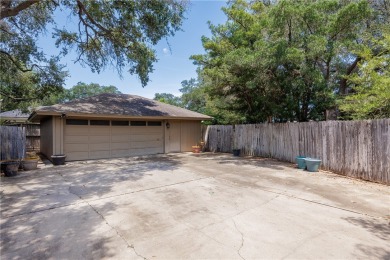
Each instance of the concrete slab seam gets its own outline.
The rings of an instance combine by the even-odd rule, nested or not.
[[[288,197],[293,198],[311,203],[320,205],[333,208],[340,210],[349,212],[354,213],[360,215],[366,216],[377,219],[387,219],[384,217],[375,216],[365,213],[359,212],[352,210],[335,206],[324,203],[306,199],[295,196],[290,194],[279,192],[274,191],[258,187],[255,189],[258,189],[267,192],[282,195]],[[228,181],[234,184],[234,182],[232,181],[226,180]],[[215,178],[217,179],[218,178],[214,177]]]
[[[202,231],[200,230],[202,229],[198,229],[191,226],[186,223],[183,223],[184,225],[193,230],[200,233],[204,236],[214,241],[219,244],[228,248],[232,248],[230,246],[223,243],[208,235]]]
[[[134,191],[122,193],[114,195],[109,196],[105,196],[95,199],[87,200],[90,202],[100,201],[100,200],[112,198],[122,196],[136,193],[146,191],[158,189],[168,187],[186,183],[193,182],[201,180],[213,178],[214,177],[203,177],[205,178],[192,179],[187,181],[177,182],[165,185],[148,188]]]
[[[122,193],[114,195],[102,197],[96,199],[86,200],[76,194],[69,191],[71,195],[72,194],[75,195],[79,198],[81,198],[83,202],[79,202],[62,205],[50,207],[44,209],[31,211],[14,215],[7,216],[3,216],[1,217],[5,219],[9,218],[22,216],[37,213],[65,207],[77,205],[87,202],[92,202],[99,201],[105,199],[123,196],[140,192],[152,190],[167,187],[185,183],[202,180],[205,179],[214,178],[212,177],[203,177],[205,178],[192,179],[192,180],[174,183],[161,186],[158,186],[145,189]],[[55,172],[59,175],[64,178],[65,181],[69,184],[72,182],[68,180],[60,173],[58,172]]]
[[[127,248],[131,248],[134,253],[139,257],[145,260],[147,260],[147,258],[138,253],[135,248],[134,245],[129,243],[120,233],[115,227],[110,224],[109,223],[105,217],[95,208],[86,200],[81,197],[81,196],[77,194],[72,192],[70,188],[72,187],[70,185],[68,188],[70,194],[72,194],[76,196],[81,200],[87,204],[105,223],[107,225],[114,231],[115,231],[116,235],[127,245]],[[65,179],[62,174],[58,173],[61,177],[63,177],[65,181],[67,181],[69,184],[69,181]]]
[[[316,238],[321,236],[326,233],[329,233],[327,232],[320,232],[320,233],[309,236],[301,240],[301,242],[296,246],[288,253],[285,256],[281,257],[282,260],[287,258],[291,256],[294,253],[301,247],[307,243],[309,241],[311,241]]]
[[[248,209],[243,210],[233,215],[223,219],[222,220],[211,223],[200,228],[200,230],[216,224],[224,222],[233,218],[237,216],[250,211],[256,209],[265,205],[269,203],[279,197],[281,195],[276,195],[276,196],[260,204],[255,206]]]
[[[147,258],[139,254],[136,250],[133,244],[129,244],[129,243],[120,233],[115,227],[108,223],[107,219],[96,209],[89,203],[80,196],[76,194],[71,192],[70,187],[69,188],[69,192],[74,195],[78,197],[88,205],[96,214],[100,216],[100,217],[105,223],[107,225],[113,230],[114,230],[118,237],[122,239],[122,241],[124,241],[127,246],[127,248],[131,248],[137,256],[142,258],[146,260]]]

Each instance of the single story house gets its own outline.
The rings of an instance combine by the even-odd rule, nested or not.
[[[3,122],[3,124],[10,125],[17,125],[26,124],[29,117],[30,113],[26,113],[19,109],[16,109],[14,110],[2,112],[0,114],[0,120],[4,121]]]
[[[40,122],[41,128],[41,147],[40,151],[48,157],[57,154],[65,154],[67,161],[110,158],[165,153],[191,151],[193,145],[197,144],[201,139],[201,120],[211,120],[211,117],[171,105],[134,95],[106,93],[90,97],[79,99],[62,104],[41,107],[37,109],[30,115],[29,120],[35,122]]]
[[[25,128],[26,140],[26,151],[34,151],[38,152],[40,148],[40,128],[39,123],[32,123],[28,121],[29,115],[30,117],[30,112],[24,112],[19,109],[14,109],[16,110],[7,111],[0,113],[1,124],[7,126],[17,126]]]

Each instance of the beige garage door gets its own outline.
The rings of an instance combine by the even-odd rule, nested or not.
[[[78,160],[110,158],[164,153],[163,142],[163,127],[161,121],[132,121],[84,120],[66,119],[64,135],[64,152],[67,156],[68,161]]]

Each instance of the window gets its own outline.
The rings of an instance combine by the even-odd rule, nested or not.
[[[111,121],[111,125],[114,126],[129,126],[129,121]]]
[[[161,126],[162,124],[162,122],[160,121],[148,121],[148,126]]]
[[[72,119],[66,119],[66,125],[88,125],[88,120]]]
[[[90,120],[90,125],[106,126],[109,126],[110,125],[110,121],[108,120]]]
[[[130,124],[132,126],[146,126],[146,121],[131,121]]]

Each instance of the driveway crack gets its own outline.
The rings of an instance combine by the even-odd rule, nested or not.
[[[77,194],[72,192],[70,188],[72,186],[69,186],[69,192],[72,194],[76,195],[80,199],[86,203],[94,212],[100,216],[100,217],[105,223],[107,225],[113,230],[114,230],[117,236],[126,244],[128,248],[131,248],[137,256],[147,260],[147,258],[138,253],[135,248],[133,244],[129,244],[129,243],[120,233],[115,227],[110,224],[109,223],[105,217],[95,208],[86,200],[85,200],[80,196]]]
[[[244,235],[238,228],[235,221],[234,220],[233,218],[232,220],[236,229],[241,235],[241,243],[239,248],[237,252],[241,259],[245,260],[245,259],[241,254],[241,252],[240,252],[244,245]]]
[[[210,226],[225,222],[226,221],[230,219],[232,219],[237,216],[250,211],[256,209],[265,205],[269,203],[280,196],[280,194],[272,198],[253,207],[245,209],[233,215],[215,222],[213,222],[202,227],[199,229],[201,230]]]
[[[229,248],[231,247],[219,241],[211,236],[210,236],[199,229],[191,226],[192,225],[186,224],[188,223],[183,223],[184,225],[193,230],[200,233],[206,237],[214,241],[219,244],[228,248]]]
[[[141,258],[145,260],[147,260],[147,258],[137,252],[133,244],[131,244],[126,240],[124,236],[122,236],[118,230],[112,225],[108,222],[106,218],[94,207],[88,202],[88,200],[83,199],[81,196],[76,193],[72,192],[71,186],[69,186],[68,189],[70,194],[72,194],[76,196],[82,201],[86,203],[96,214],[100,216],[100,217],[105,223],[108,226],[114,231],[115,231],[116,235],[126,244],[127,248],[131,248],[136,255]],[[70,182],[64,178],[62,174],[58,173],[61,177],[63,177],[65,181]]]

